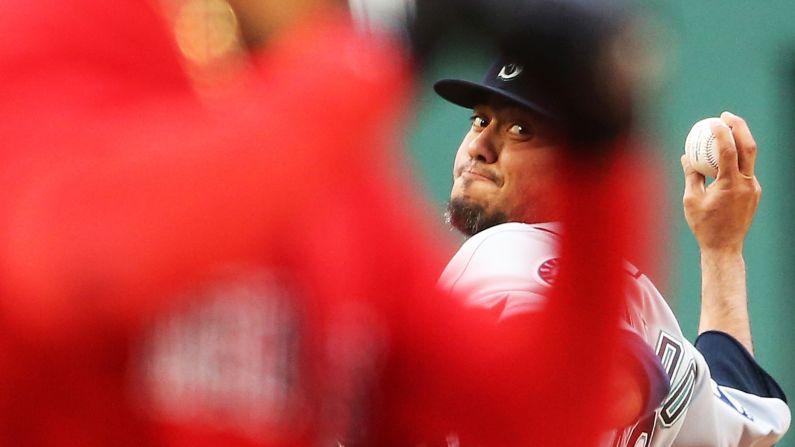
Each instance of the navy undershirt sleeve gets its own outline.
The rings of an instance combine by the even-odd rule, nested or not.
[[[696,339],[695,346],[704,357],[710,369],[711,375],[716,383],[748,393],[763,397],[777,398],[786,402],[786,397],[782,389],[770,375],[757,363],[753,357],[736,339],[725,333],[718,331],[708,331],[703,333]]]

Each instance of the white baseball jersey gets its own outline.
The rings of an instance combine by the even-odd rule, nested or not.
[[[760,367],[740,344],[725,333],[709,332],[701,335],[694,346],[685,339],[670,308],[649,279],[630,264],[626,264],[626,271],[633,279],[628,282],[626,324],[656,352],[670,380],[670,393],[655,411],[632,427],[614,435],[608,445],[640,447],[677,446],[768,446],[774,444],[788,429],[791,417],[783,392],[771,377]],[[559,235],[559,226],[555,224],[538,224],[506,223],[485,230],[468,239],[452,259],[441,276],[438,286],[451,294],[462,297],[469,305],[490,308],[504,303],[503,318],[518,313],[542,310],[556,272]]]

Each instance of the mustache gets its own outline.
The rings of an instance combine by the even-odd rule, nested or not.
[[[502,183],[501,176],[491,170],[481,162],[474,160],[469,160],[459,166],[456,170],[456,175],[459,176],[465,172],[470,172],[487,178],[493,181],[498,184]]]

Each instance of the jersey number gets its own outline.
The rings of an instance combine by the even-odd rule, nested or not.
[[[660,408],[656,411],[640,420],[627,432],[617,440],[615,446],[636,447],[649,447],[658,421],[657,414],[663,427],[671,427],[685,412],[693,394],[697,370],[694,359],[690,359],[684,371],[679,374],[684,354],[684,347],[676,338],[661,331],[658,338],[656,352],[671,382],[671,391]]]

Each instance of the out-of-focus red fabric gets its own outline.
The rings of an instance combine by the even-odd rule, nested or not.
[[[0,131],[2,170],[0,174],[0,328],[0,443],[6,445],[207,445],[304,446],[351,435],[351,445],[408,445],[412,442],[440,443],[451,430],[479,445],[553,445],[560,439],[591,439],[601,428],[599,417],[587,417],[602,397],[599,384],[609,371],[592,369],[599,350],[609,347],[617,304],[613,256],[600,272],[585,264],[571,263],[554,310],[501,325],[494,324],[493,316],[462,308],[432,292],[445,250],[426,226],[408,168],[398,153],[392,129],[406,100],[410,78],[405,57],[391,44],[359,35],[339,17],[321,17],[277,39],[233,94],[207,110],[192,92],[167,29],[145,0],[49,0],[34,2],[12,0],[5,3],[0,32],[13,38],[0,42]],[[136,386],[136,351],[150,322],[192,303],[183,291],[209,280],[228,264],[253,265],[284,278],[296,321],[293,396],[289,414],[282,419],[252,418],[243,426],[214,424],[210,406],[203,418],[169,419],[147,404],[147,388]],[[604,230],[612,237],[610,208],[595,210],[609,191],[597,188],[598,200],[577,202],[606,220],[581,234],[583,238]],[[578,240],[564,246],[564,256],[588,255],[610,243]],[[595,301],[583,312],[582,292],[615,298]],[[202,414],[201,406],[184,414]]]
[[[397,296],[403,282],[419,282],[414,270],[426,272],[424,294],[430,294],[434,274],[424,254],[400,267],[404,274],[397,279],[388,268],[400,260],[387,256],[396,240],[384,237],[406,224],[422,238],[414,200],[381,176],[396,169],[401,157],[381,154],[396,149],[384,135],[406,95],[408,79],[404,57],[388,43],[375,47],[338,17],[320,18],[274,45],[260,71],[249,73],[248,83],[210,110],[200,106],[182,69],[170,34],[146,1],[125,0],[112,4],[78,0],[65,2],[10,2],[1,29],[19,40],[2,44],[0,59],[4,75],[0,127],[3,142],[1,259],[3,297],[0,313],[4,328],[0,351],[4,395],[0,400],[0,435],[8,445],[304,445],[333,431],[323,412],[335,383],[327,379],[326,326],[334,322],[335,308],[348,300],[376,305],[389,286]],[[263,418],[255,431],[176,420],[152,420],[132,383],[134,351],[149,321],[179,308],[180,290],[208,279],[227,264],[247,264],[282,273],[300,286],[296,314],[304,320],[296,337],[301,338],[294,359],[304,402],[301,417],[278,423]]]

